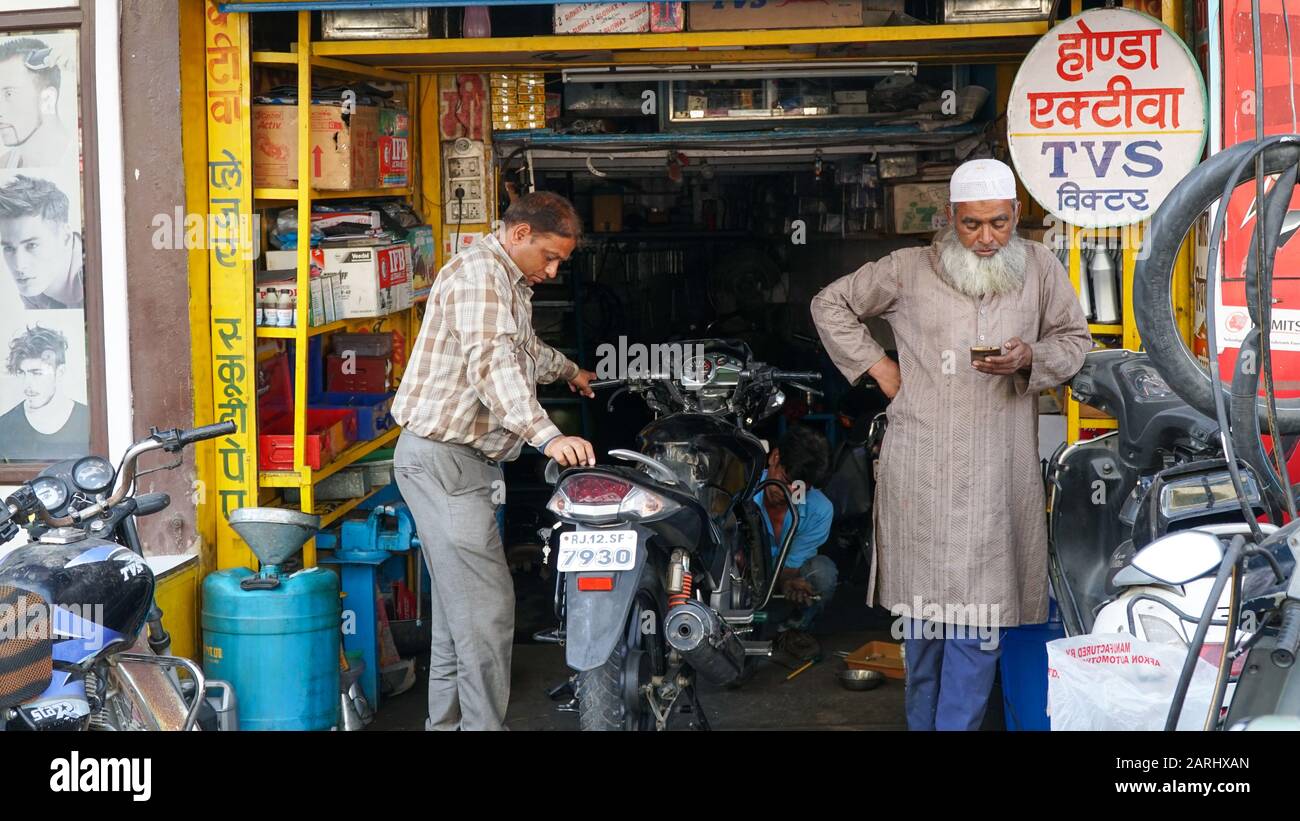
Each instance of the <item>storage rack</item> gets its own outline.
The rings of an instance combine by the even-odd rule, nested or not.
[[[305,462],[310,340],[340,331],[361,330],[383,322],[397,329],[411,343],[416,327],[415,306],[382,317],[345,319],[316,326],[310,325],[310,241],[312,205],[318,201],[399,197],[409,200],[420,195],[421,183],[417,175],[419,151],[419,78],[313,54],[310,11],[297,12],[297,44],[291,52],[248,51],[247,21],[240,21],[246,66],[297,70],[297,188],[252,188],[252,211],[259,212],[271,207],[293,205],[297,211],[296,282],[299,308],[295,327],[255,327],[254,340],[277,339],[292,342],[293,379],[292,390],[293,441],[293,468],[286,470],[259,470],[255,459],[258,421],[254,402],[248,403],[246,435],[252,444],[251,466],[256,472],[256,498],[245,503],[289,507],[276,493],[288,487],[300,490],[299,510],[320,514],[322,527],[330,526],[384,488],[379,487],[362,497],[322,505],[315,500],[315,487],[324,480],[378,450],[393,445],[400,431],[395,427],[370,440],[356,442],[316,470]],[[405,85],[409,118],[410,176],[407,186],[346,191],[316,190],[311,185],[310,118],[313,76],[318,72],[347,79],[377,80]],[[241,565],[256,567],[248,550],[219,530],[217,566],[221,568]],[[255,294],[251,266],[247,266],[243,283],[212,281],[215,303],[218,287]],[[303,548],[303,566],[317,565],[314,539]],[[248,101],[251,77],[243,95],[245,111],[252,112]],[[256,369],[255,356],[246,355],[245,366]],[[244,173],[252,171],[245,155]],[[251,129],[251,122],[246,119],[244,128]]]
[[[416,197],[435,234],[438,264],[443,261],[443,228],[438,138],[418,144],[418,126],[437,120],[437,102],[428,105],[427,83],[435,87],[439,72],[536,71],[585,66],[692,64],[706,56],[710,64],[777,61],[814,63],[819,59],[814,48],[790,50],[794,47],[824,45],[853,50],[850,59],[998,64],[999,103],[1003,111],[1017,62],[1049,27],[1046,22],[990,23],[598,35],[555,35],[453,39],[311,42],[311,13],[292,3],[204,1],[209,36],[220,21],[224,33],[239,32],[235,48],[247,77],[253,65],[296,68],[298,84],[298,145],[308,147],[311,80],[314,70],[408,84],[413,163],[410,189],[321,193],[310,189],[306,150],[299,151],[299,188],[249,191],[254,210],[276,203],[296,203],[299,215],[309,215],[314,200],[381,195]],[[317,512],[313,488],[323,479],[394,440],[396,432],[354,446],[328,465],[314,471],[303,464],[308,340],[355,324],[348,320],[312,329],[304,318],[295,328],[257,328],[255,338],[291,339],[295,342],[294,415],[294,470],[256,472],[255,493],[261,499],[266,489],[300,487],[302,510]],[[298,28],[296,49],[288,52],[251,51],[246,11],[296,10]],[[1094,335],[1120,336],[1128,348],[1140,345],[1132,319],[1131,289],[1134,254],[1128,250],[1123,257],[1123,321],[1117,326],[1092,326]],[[252,565],[251,555],[218,516],[218,566]],[[222,140],[234,147],[247,172],[249,134],[246,125],[241,144],[207,120],[208,160],[218,156]],[[223,279],[214,271],[210,277],[214,308],[223,289],[239,290],[251,325],[252,269],[240,280]],[[309,220],[300,219],[297,267],[299,294],[309,294]],[[1180,264],[1185,286],[1177,290],[1181,303],[1175,307],[1190,334],[1190,269],[1186,247]],[[1084,427],[1114,427],[1114,420],[1085,420],[1078,415],[1078,404],[1069,398],[1066,411],[1071,442]],[[1163,0],[1162,17],[1176,31],[1182,31],[1182,0]],[[220,406],[218,331],[214,324],[212,366],[214,396]],[[255,453],[256,429],[241,431],[244,463]],[[328,525],[364,500],[352,500],[323,514]],[[1077,288],[1081,269],[1076,242],[1072,242],[1069,272]],[[304,563],[315,564],[314,544],[304,548]],[[405,313],[409,331],[415,330],[415,309]],[[1072,0],[1072,14],[1081,11],[1081,0]],[[221,195],[209,184],[209,200]],[[243,91],[244,108],[249,106],[247,87]],[[209,96],[214,76],[209,66]]]

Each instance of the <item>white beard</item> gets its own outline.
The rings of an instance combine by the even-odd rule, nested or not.
[[[995,254],[989,257],[982,257],[963,246],[952,228],[947,228],[937,239],[940,256],[940,277],[957,291],[972,297],[1018,292],[1023,286],[1027,264],[1028,250],[1026,243],[1016,234]]]

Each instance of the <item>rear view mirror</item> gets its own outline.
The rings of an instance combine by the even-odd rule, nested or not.
[[[1185,584],[1218,569],[1223,560],[1224,550],[1221,542],[1215,536],[1196,530],[1174,532],[1152,543],[1137,553],[1131,566],[1161,583],[1175,586]]]

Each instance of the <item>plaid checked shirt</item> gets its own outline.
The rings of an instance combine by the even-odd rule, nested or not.
[[[580,367],[536,337],[532,323],[531,288],[496,237],[491,234],[459,254],[441,269],[432,287],[423,323],[392,407],[393,419],[408,432],[433,440],[470,445],[492,460],[509,461],[517,456],[524,442],[539,448],[561,433],[537,401],[535,384],[577,377]]]

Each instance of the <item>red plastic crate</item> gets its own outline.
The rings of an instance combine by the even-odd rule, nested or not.
[[[304,438],[304,463],[316,471],[331,461],[356,440],[357,426],[356,411],[351,409],[331,410],[308,408],[306,414],[307,433]],[[293,470],[293,414],[278,414],[262,421],[258,442],[259,467],[263,470]]]

